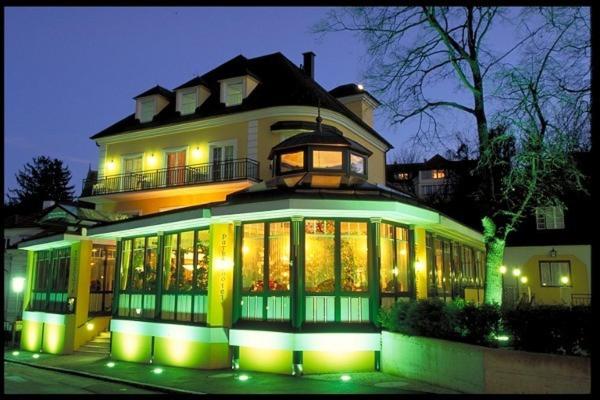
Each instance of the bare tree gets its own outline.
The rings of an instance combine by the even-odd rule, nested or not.
[[[569,182],[581,188],[581,175],[568,155],[582,143],[582,132],[589,131],[590,101],[590,37],[589,8],[532,8],[519,10],[495,7],[402,7],[398,8],[353,8],[333,11],[316,27],[315,32],[354,31],[366,42],[371,63],[366,79],[383,100],[393,124],[399,124],[415,118],[419,123],[415,135],[426,141],[439,140],[442,133],[438,121],[442,112],[466,115],[475,123],[479,161],[476,172],[482,176],[481,201],[486,203],[483,224],[486,249],[486,302],[501,302],[501,277],[498,271],[502,261],[507,237],[533,208],[539,205],[558,202],[566,181],[558,178],[568,176]],[[490,32],[509,24],[516,33],[514,41],[502,51]],[[450,85],[455,89],[452,98],[441,98],[438,89]],[[494,88],[489,94],[485,88]]]

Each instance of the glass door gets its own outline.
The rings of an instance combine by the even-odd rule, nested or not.
[[[167,186],[175,185],[179,185],[185,183],[185,171],[186,153],[185,149],[180,151],[172,152],[167,152]]]
[[[213,170],[213,181],[233,179],[234,175],[234,167],[233,163],[234,157],[234,145],[210,145],[210,160]]]
[[[92,256],[90,266],[91,273],[90,278],[90,297],[88,310],[89,314],[110,314],[112,309],[113,289],[115,265],[115,246],[110,246],[94,245],[92,252]]]
[[[138,183],[140,182],[142,169],[142,156],[132,158],[128,158],[124,159],[123,164],[123,174],[122,189],[125,191],[135,190],[138,189]]]

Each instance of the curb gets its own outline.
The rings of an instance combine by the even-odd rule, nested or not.
[[[111,382],[116,382],[144,389],[159,391],[166,393],[179,394],[185,394],[202,395],[207,393],[195,391],[191,391],[169,387],[167,386],[154,385],[138,382],[102,375],[98,375],[86,372],[78,371],[57,367],[48,366],[36,364],[32,364],[27,362],[12,360],[4,358],[4,362],[6,362],[23,365],[35,368],[48,370],[96,379]]]

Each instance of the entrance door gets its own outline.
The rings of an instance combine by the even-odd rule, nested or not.
[[[185,171],[186,153],[185,149],[180,151],[172,152],[167,152],[167,186],[180,185],[185,183]]]
[[[213,180],[225,180],[232,179],[234,174],[233,162],[234,156],[234,145],[211,145],[210,155],[213,171]]]
[[[90,281],[90,297],[88,310],[89,314],[110,314],[112,309],[113,290],[115,266],[115,258],[116,250],[115,246],[94,245],[92,251],[92,255],[90,268],[91,272]]]

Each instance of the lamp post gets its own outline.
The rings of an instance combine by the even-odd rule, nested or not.
[[[25,284],[25,277],[13,277],[11,281],[11,286],[14,293],[16,293],[15,319],[13,323],[12,342],[13,347],[15,346],[16,328],[16,323],[19,317],[19,296],[21,292],[23,292]]]
[[[527,285],[527,288],[528,302],[531,303],[531,290],[529,285]],[[522,276],[520,279],[521,283],[526,284],[528,283],[528,279],[527,276]]]
[[[561,276],[560,281],[561,282],[560,289],[560,293],[561,301],[570,305],[571,302],[568,296],[567,299],[569,300],[565,300],[564,292],[568,286],[569,284],[569,277],[567,276]]]
[[[512,270],[512,273],[515,278],[516,286],[515,285],[516,291],[516,298],[517,302],[518,302],[520,294],[519,285],[519,277],[521,274],[521,270],[518,268],[516,268]]]

